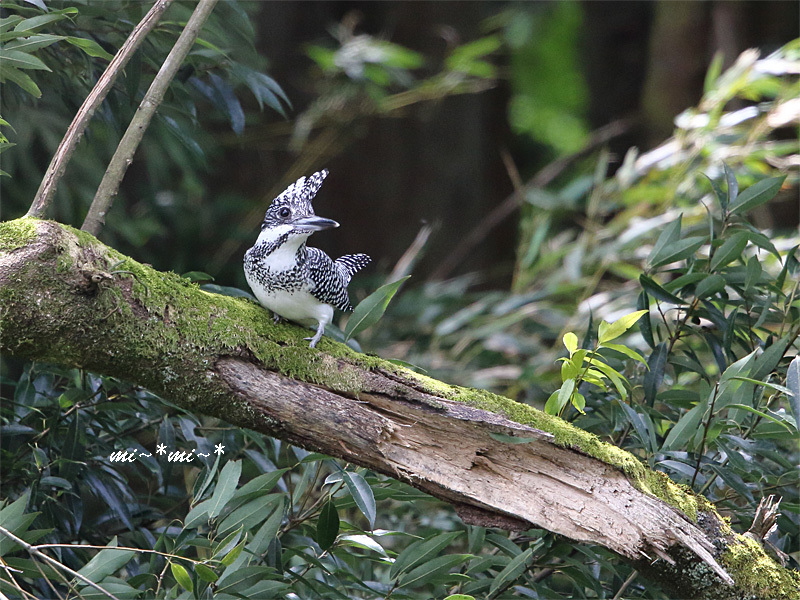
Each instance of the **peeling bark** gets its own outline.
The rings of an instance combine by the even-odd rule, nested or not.
[[[707,502],[680,491],[702,511],[690,516],[650,492],[623,467],[600,459],[584,441],[591,438],[595,447],[606,446],[584,432],[571,443],[565,433],[573,428],[540,418],[530,407],[519,408],[531,419],[512,418],[509,401],[499,398],[496,413],[453,399],[467,391],[423,378],[383,361],[357,354],[327,339],[311,350],[302,339],[306,332],[294,326],[272,325],[269,313],[247,301],[209,294],[171,274],[159,273],[116,253],[90,236],[48,221],[25,220],[3,225],[2,234],[9,237],[13,227],[29,230],[30,240],[0,241],[0,347],[13,355],[82,367],[138,383],[193,411],[205,413],[384,473],[453,504],[467,522],[519,530],[535,526],[584,542],[602,545],[631,561],[646,576],[655,579],[676,598],[793,598],[800,590],[800,577],[770,561],[775,581],[758,587],[722,567],[726,552],[742,543]],[[643,473],[646,469],[624,452],[616,451]],[[502,435],[525,439],[524,443],[504,443]]]

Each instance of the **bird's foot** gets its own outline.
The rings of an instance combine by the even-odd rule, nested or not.
[[[282,317],[276,313],[273,313],[273,320],[274,324],[278,324],[282,321]]]
[[[314,336],[312,337],[304,338],[305,340],[310,341],[309,347],[314,348],[322,337],[325,327],[323,323],[320,323]]]

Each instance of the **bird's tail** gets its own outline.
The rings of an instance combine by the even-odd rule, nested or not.
[[[371,262],[371,258],[367,254],[353,254],[345,255],[336,259],[335,264],[345,279],[345,286],[351,280],[352,276]]]

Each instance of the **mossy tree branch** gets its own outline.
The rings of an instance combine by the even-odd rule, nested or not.
[[[206,293],[175,274],[158,272],[116,252],[88,234],[54,223],[27,218],[0,224],[0,351],[26,358],[77,366],[137,383],[194,412],[207,414],[388,474],[452,504],[466,522],[511,529],[544,528],[579,541],[601,544],[631,561],[643,575],[657,581],[675,598],[795,598],[800,590],[800,576],[769,559],[755,541],[734,534],[707,501],[643,466],[635,457],[553,417],[492,393],[447,385],[324,338],[316,350],[307,347],[304,330],[292,325],[275,325],[262,307],[244,300]]]

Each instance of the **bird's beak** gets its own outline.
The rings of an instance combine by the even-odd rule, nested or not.
[[[309,216],[307,217],[302,217],[294,221],[292,224],[311,231],[319,231],[327,229],[339,227],[339,223],[333,220],[316,216]]]

